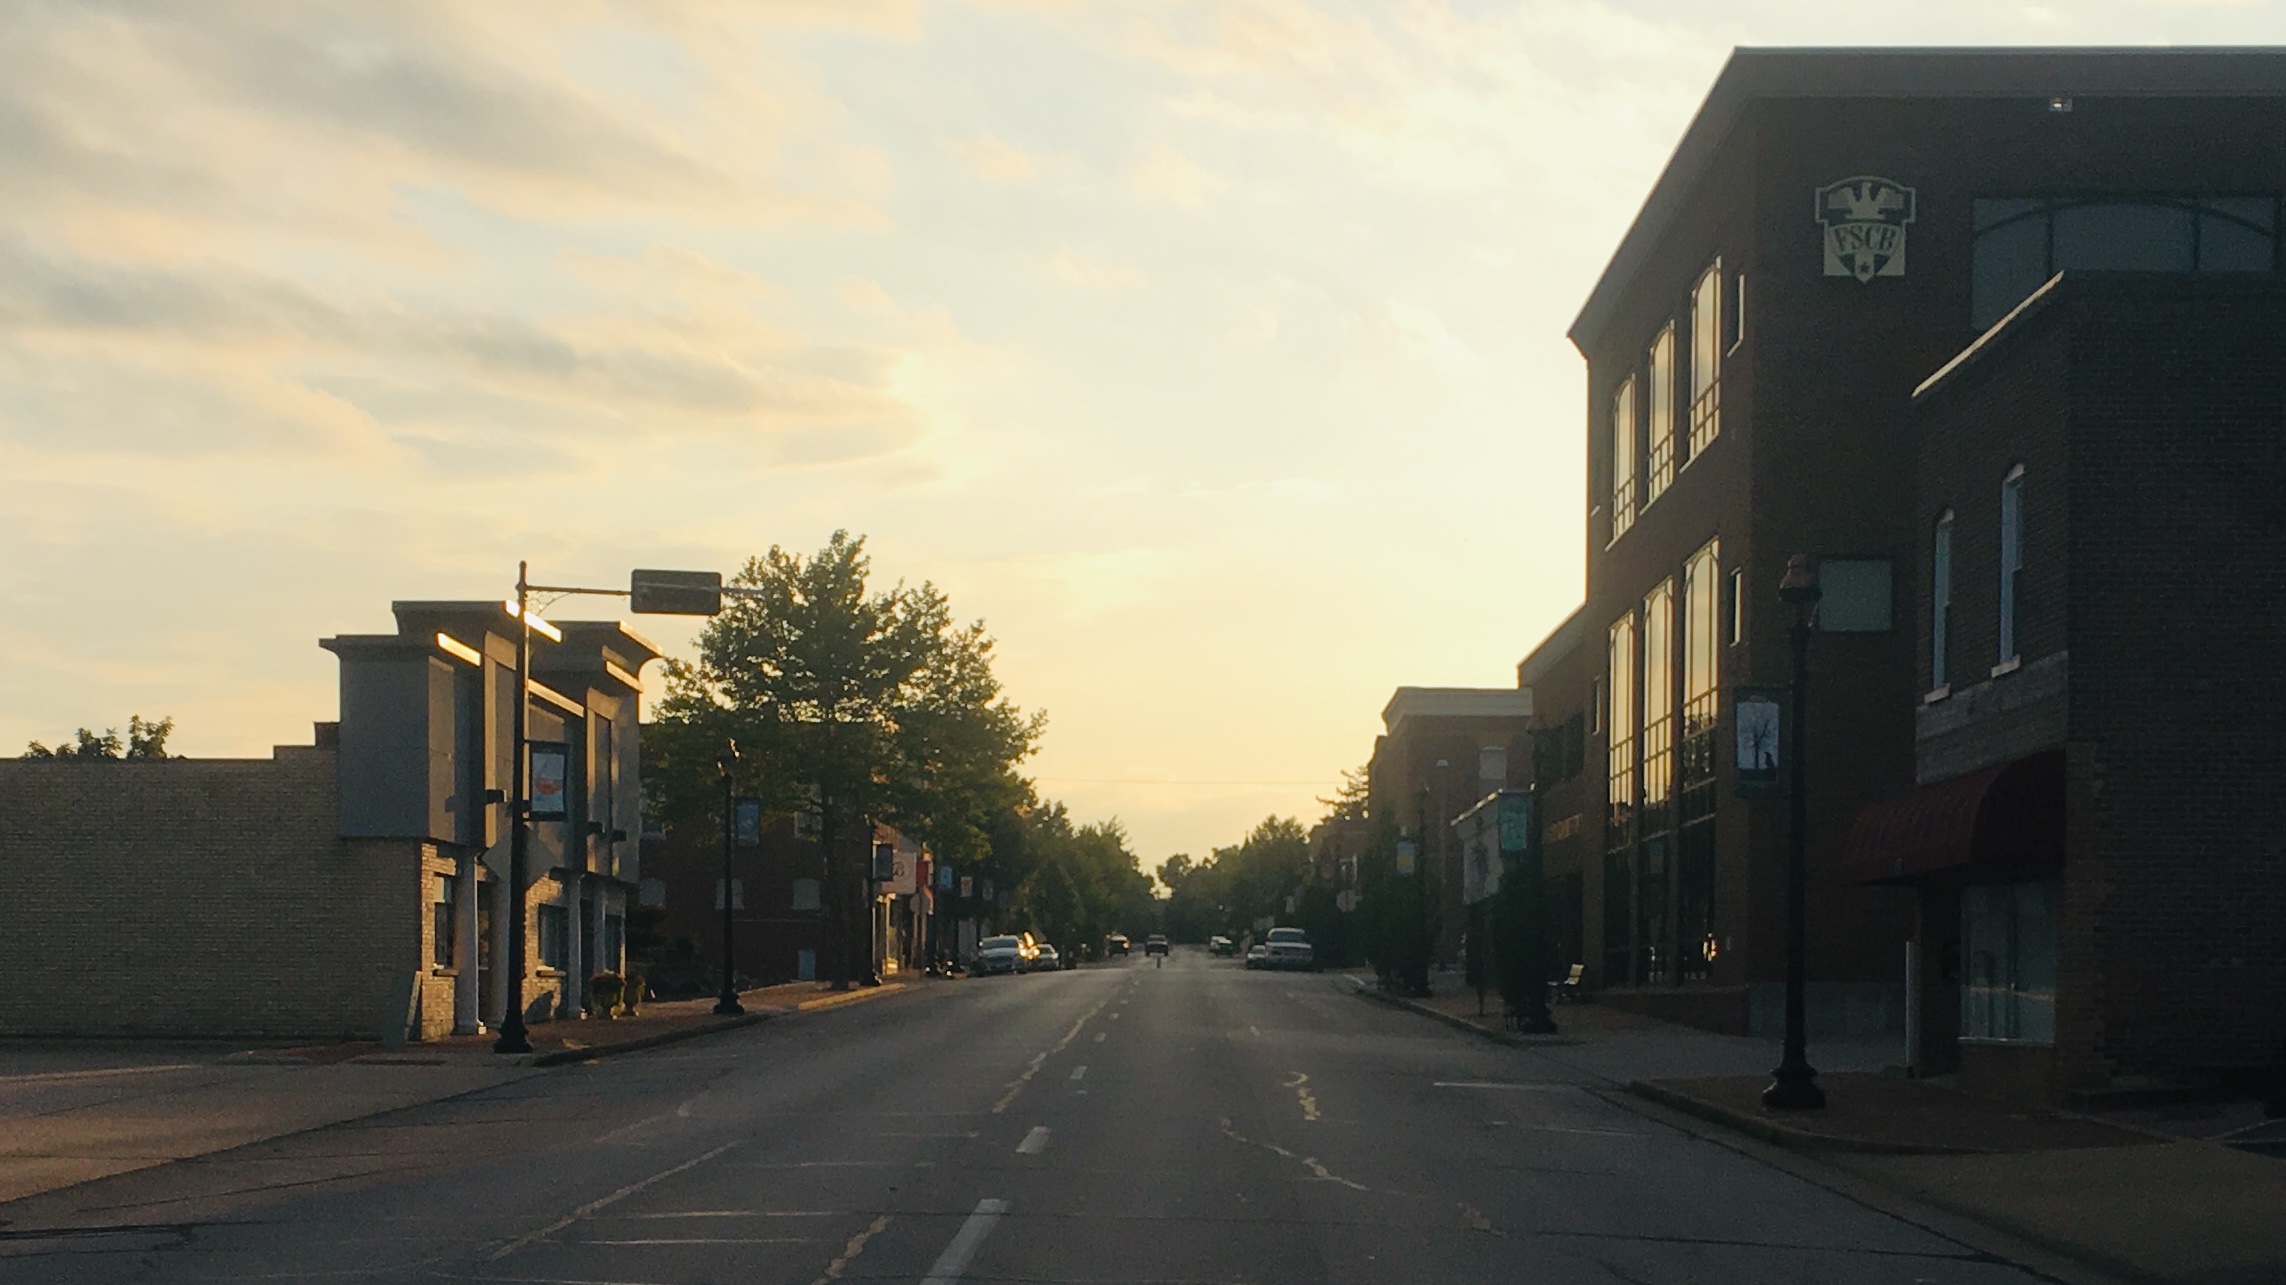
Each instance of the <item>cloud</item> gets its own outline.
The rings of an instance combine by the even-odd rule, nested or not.
[[[1004,182],[1026,180],[1035,176],[1037,168],[1031,156],[998,138],[988,136],[954,142],[948,145],[974,168],[976,173],[985,178]]]
[[[1132,189],[1140,195],[1191,210],[1199,209],[1221,185],[1220,180],[1185,154],[1170,147],[1161,145],[1150,148],[1131,168],[1129,178]]]

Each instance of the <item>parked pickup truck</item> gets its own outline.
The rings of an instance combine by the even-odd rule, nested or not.
[[[1303,929],[1283,927],[1271,929],[1266,940],[1267,951],[1263,967],[1274,969],[1315,970],[1314,949]]]

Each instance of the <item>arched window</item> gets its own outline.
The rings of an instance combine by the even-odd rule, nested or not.
[[[2022,497],[2025,468],[2020,464],[2010,469],[2003,481],[2000,499],[1998,637],[1998,660],[2002,665],[2017,658],[2019,653],[2017,634],[2020,621],[2020,590],[2022,567]]]

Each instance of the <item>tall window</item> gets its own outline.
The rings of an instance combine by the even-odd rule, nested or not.
[[[2169,273],[2270,273],[2276,262],[2277,200],[2269,196],[2249,197],[2093,197],[1974,200],[1973,204],[1972,323],[1979,329],[1991,326],[2058,271],[2085,270]]]
[[[455,949],[457,936],[454,910],[455,906],[456,882],[452,876],[438,876],[436,898],[432,908],[432,961],[435,967],[453,967],[455,963]]]
[[[1691,385],[1689,453],[1694,458],[1711,443],[1720,432],[1720,382],[1723,351],[1722,268],[1719,260],[1703,273],[1693,292],[1692,307]]]
[[[1674,771],[1675,640],[1673,583],[1669,580],[1652,589],[1642,607],[1642,804],[1637,823],[1641,836],[1637,854],[1637,941],[1642,956],[1640,977],[1647,982],[1670,981],[1673,958],[1669,913],[1673,837],[1672,790]]]
[[[1612,472],[1611,535],[1615,540],[1633,525],[1637,510],[1636,472],[1637,468],[1636,448],[1637,420],[1635,404],[1635,382],[1632,377],[1622,382],[1612,399],[1610,428]]]
[[[1953,513],[1947,509],[1936,521],[1932,541],[1930,644],[1932,690],[1945,687],[1948,682],[1948,654],[1951,619]]]
[[[1662,808],[1670,796],[1672,772],[1674,684],[1673,585],[1669,580],[1658,585],[1644,600],[1642,621],[1643,727],[1643,801],[1646,811]]]
[[[1727,634],[1730,645],[1737,646],[1744,642],[1744,619],[1746,607],[1745,567],[1735,567],[1731,570]]]
[[[1682,743],[1677,849],[1676,938],[1677,963],[1685,980],[1709,976],[1717,952],[1714,916],[1716,787],[1715,782],[1718,660],[1723,629],[1718,543],[1710,541],[1685,563],[1682,587]]]
[[[1998,633],[1998,660],[2003,663],[2018,657],[2019,589],[2022,567],[2022,496],[2024,467],[2017,464],[2005,477],[2001,492],[2000,509]]]
[[[537,908],[537,945],[540,965],[560,970],[568,970],[570,963],[569,939],[570,929],[570,913],[567,907],[560,905],[542,905]]]
[[[1671,323],[1662,329],[1654,340],[1647,356],[1648,462],[1644,500],[1646,505],[1656,500],[1672,482],[1677,461],[1674,406],[1675,386],[1675,331]]]
[[[1607,824],[1604,869],[1604,971],[1606,984],[1624,984],[1632,980],[1633,889],[1631,871],[1635,816],[1636,632],[1634,613],[1630,611],[1610,626],[1607,656],[1605,724],[1608,730]]]

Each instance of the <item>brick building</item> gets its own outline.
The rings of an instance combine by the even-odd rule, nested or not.
[[[1403,834],[1422,837],[1419,848],[1420,868],[1438,887],[1439,929],[1436,959],[1441,967],[1456,964],[1467,917],[1462,901],[1461,864],[1449,823],[1492,791],[1523,784],[1528,767],[1532,697],[1528,690],[1399,687],[1383,711],[1385,733],[1377,738],[1368,770],[1370,815],[1395,817]]]
[[[2276,671],[2286,634],[2280,612],[2286,536],[2275,498],[2286,485],[2286,287],[2240,275],[2065,275],[2054,278],[1919,389],[1912,412],[1918,446],[1914,631],[1919,663],[1914,788],[1868,808],[1857,822],[1848,856],[1859,878],[1911,887],[1919,903],[1915,1063],[1926,1073],[1958,1072],[1964,1085],[2033,1099],[2134,1083],[2200,1081],[2286,1061],[2286,757],[2275,731],[2286,710]]]
[[[1587,960],[1586,885],[1601,874],[1600,852],[1589,843],[1589,823],[1603,801],[1602,773],[1588,771],[1587,739],[1601,710],[1596,698],[1601,648],[1587,646],[1584,615],[1576,610],[1518,665],[1518,687],[1530,693],[1534,712],[1528,781],[1537,792],[1542,872],[1546,882],[1552,955],[1565,966]]]
[[[1813,1032],[1894,1029],[1904,1021],[1905,948],[1920,910],[1906,891],[1852,881],[1842,851],[1860,810],[1915,784],[1919,685],[1914,631],[1900,626],[1922,543],[1915,502],[1914,389],[2058,270],[2118,269],[2263,281],[2276,274],[2276,199],[2286,173],[2286,55],[2275,51],[1739,51],[1723,70],[1571,329],[1589,384],[1585,630],[1599,659],[1601,727],[1586,738],[1605,795],[1584,826],[1602,869],[1585,883],[1586,963],[1608,997],[1723,1029],[1775,1030],[1783,970],[1783,804],[1739,799],[1720,731],[1735,687],[1788,680],[1787,616],[1774,592],[1789,554],[1816,559],[1826,594],[1812,651],[1810,820],[1810,1001]]]
[[[826,917],[824,849],[812,816],[793,815],[768,818],[757,845],[733,845],[730,856],[734,970],[760,983],[826,978],[832,967]],[[674,957],[692,959],[703,969],[720,969],[724,856],[719,822],[689,827],[670,826],[644,834],[642,902],[662,909],[661,927]],[[933,897],[918,886],[928,861],[919,844],[885,825],[846,835],[841,856],[846,870],[867,869],[876,846],[886,844],[894,850],[900,877],[872,887],[871,933],[876,964],[890,971],[923,964]]]
[[[507,899],[504,788],[516,763],[509,728],[515,695],[513,620],[498,602],[396,603],[397,633],[324,639],[341,663],[340,721],[318,724],[314,745],[279,747],[268,760],[0,761],[0,899],[11,905],[11,931],[0,935],[0,968],[22,983],[0,989],[0,1032],[13,1035],[339,1038],[472,1032],[505,1013]],[[526,914],[526,995],[532,1018],[578,1015],[580,978],[619,964],[626,901],[637,875],[635,846],[621,829],[639,813],[637,722],[641,667],[658,652],[614,622],[565,622],[555,636],[536,636],[528,708],[530,737],[568,747],[568,820],[533,826]]]

